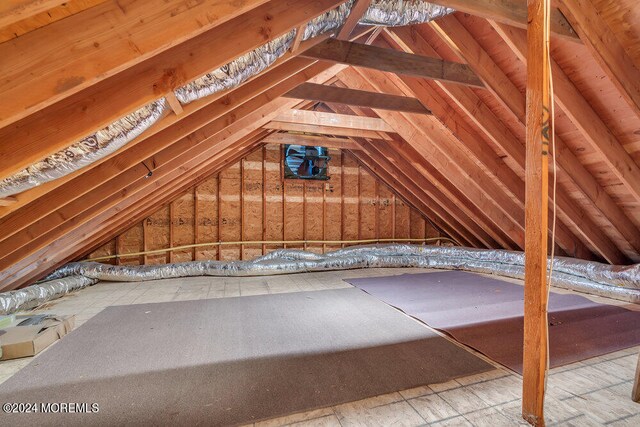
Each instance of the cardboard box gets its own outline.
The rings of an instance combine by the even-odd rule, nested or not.
[[[2,350],[2,355],[0,360],[6,360],[32,356],[37,354],[68,333],[73,329],[75,321],[75,316],[58,316],[54,318],[47,319],[40,324],[28,326],[15,326],[0,330],[0,343]]]

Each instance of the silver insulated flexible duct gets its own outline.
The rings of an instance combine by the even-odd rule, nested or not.
[[[166,108],[166,100],[161,98],[63,150],[56,153],[0,182],[0,198],[16,194],[50,181],[63,177],[101,159],[117,150],[145,131],[161,118]],[[218,92],[234,88],[266,69],[287,52],[293,41],[296,29],[281,36],[181,87],[177,88],[174,92],[180,103],[186,104]],[[427,22],[452,12],[454,10],[419,0],[373,0],[360,21],[361,24],[390,26],[407,25]],[[352,0],[312,20],[306,25],[302,39],[306,40],[338,29],[347,17],[353,4]]]
[[[0,198],[16,194],[70,174],[114,152],[131,141],[159,120],[166,110],[166,100],[162,98],[147,105],[72,145],[30,166],[0,182]]]
[[[357,246],[338,250],[321,255],[297,250],[278,250],[250,261],[199,261],[159,265],[137,266],[115,266],[92,262],[74,262],[62,267],[50,275],[44,282],[16,291],[0,294],[0,313],[9,313],[33,307],[74,290],[102,281],[134,282],[172,278],[204,276],[260,276],[322,271],[382,267],[413,267],[470,271],[520,279],[524,278],[524,254],[520,252],[449,247],[392,244]],[[629,266],[615,266],[563,257],[558,257],[554,259],[553,286],[640,304],[640,264]]]

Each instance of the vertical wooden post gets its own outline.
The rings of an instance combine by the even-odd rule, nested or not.
[[[640,403],[640,353],[638,356],[638,360],[636,370],[635,379],[633,388],[632,393],[632,400],[636,402]]]
[[[147,223],[149,219],[148,217],[142,221],[143,227],[143,252],[147,252],[149,250],[148,243],[148,234]],[[143,265],[147,265],[148,263],[148,256],[149,255],[145,254],[142,256],[141,263]]]
[[[528,0],[528,20],[527,35],[528,43],[527,64],[526,117],[526,175],[525,228],[525,278],[523,388],[522,413],[524,419],[535,426],[544,426],[543,414],[547,363],[548,332],[547,327],[547,301],[548,297],[547,280],[548,180],[548,159],[550,135],[550,116],[552,97],[552,90],[550,82],[549,49],[549,20],[550,0]]]

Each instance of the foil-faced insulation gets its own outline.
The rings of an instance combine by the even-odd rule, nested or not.
[[[145,106],[74,144],[52,155],[5,179],[0,182],[0,198],[12,195],[62,177],[74,172],[114,152],[131,141],[151,126],[161,118],[166,109],[166,100],[162,98]]]
[[[253,76],[258,74],[271,65],[279,58],[286,53],[292,43],[295,36],[294,30],[263,45],[256,49],[245,54],[225,65],[175,90],[174,93],[181,104],[186,104],[221,91],[236,87]]]
[[[295,250],[276,250],[266,255],[250,261],[198,261],[160,265],[138,266],[108,265],[95,262],[76,262],[65,265],[48,276],[46,281],[17,291],[0,294],[0,313],[7,313],[40,304],[64,294],[75,287],[83,287],[101,280],[108,281],[134,282],[172,278],[203,276],[259,276],[321,271],[367,268],[413,267],[470,271],[520,279],[524,279],[524,256],[523,252],[399,244],[384,245],[364,245],[341,249],[324,255]],[[555,257],[552,281],[553,286],[640,304],[640,264],[629,266],[615,266],[563,257]],[[59,294],[52,293],[57,287],[61,287]],[[70,285],[60,286],[67,280],[71,281]],[[47,292],[39,291],[39,287],[44,287]],[[26,295],[19,292],[31,292]]]
[[[401,26],[425,23],[454,12],[454,9],[430,3],[425,1],[399,0],[374,0],[363,16],[359,21],[360,24],[367,25],[392,26]]]

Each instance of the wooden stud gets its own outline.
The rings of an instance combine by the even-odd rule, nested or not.
[[[243,157],[240,161],[240,203],[239,201],[240,209],[240,240],[241,242],[245,240],[244,231],[244,226],[245,222],[244,215],[245,211],[244,206],[244,187],[245,181],[244,176],[245,164],[245,160]],[[244,261],[244,246],[242,243],[240,246],[240,255],[239,259]]]
[[[169,204],[169,220],[170,218],[169,225],[170,229],[169,230],[169,247],[175,247],[175,233],[174,229],[175,219],[175,211],[174,204],[173,202]],[[174,261],[174,252],[170,250],[167,254],[168,259],[167,262],[172,264]]]
[[[145,252],[149,250],[148,243],[148,218],[144,218],[142,222],[143,230],[143,251]],[[147,265],[148,263],[148,255],[146,254],[142,256],[141,263],[143,265]]]
[[[341,229],[340,233],[341,237],[341,240],[345,241],[345,219],[344,215],[345,209],[344,203],[345,205],[344,184],[344,151],[341,150],[340,155],[340,162],[341,167],[340,174],[341,177],[340,182],[341,186],[340,193],[340,216],[341,220],[340,225]],[[346,245],[342,242],[341,246],[343,249]]]
[[[216,197],[217,205],[217,234],[218,242],[222,242],[221,235],[221,205],[222,205],[220,196],[221,178],[220,173],[216,174],[217,184],[216,189],[217,193]],[[217,260],[220,261],[221,259],[221,246],[217,246]]]

